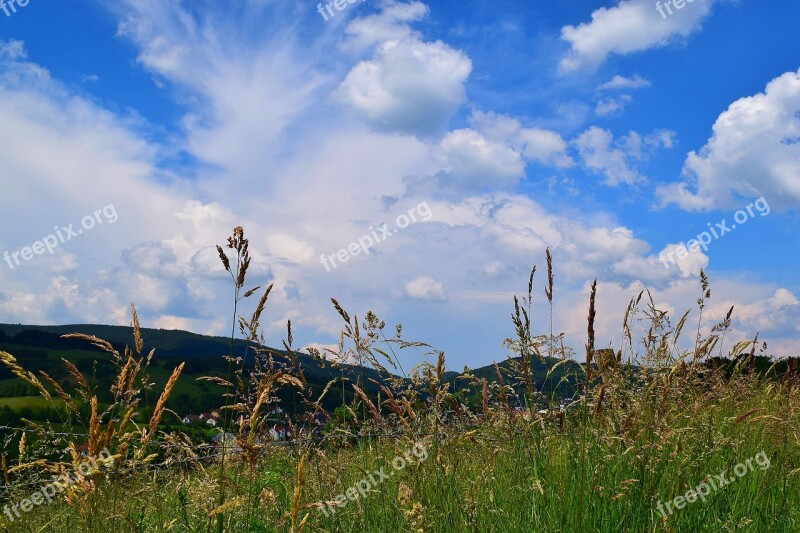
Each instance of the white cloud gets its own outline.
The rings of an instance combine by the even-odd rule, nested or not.
[[[645,136],[643,136],[636,132],[631,131],[619,140],[619,144],[629,157],[638,160],[643,160],[653,153],[661,149],[670,149],[675,146],[677,134],[670,130],[658,129]]]
[[[443,284],[428,276],[420,275],[407,283],[405,287],[407,297],[423,300],[441,302],[446,301],[447,298]]]
[[[525,165],[520,155],[511,148],[503,144],[489,141],[476,131],[469,129],[459,129],[448,133],[442,140],[437,151],[437,155],[449,177],[460,185],[464,185],[469,188],[482,188],[487,186],[506,187],[515,184],[524,174]]]
[[[347,37],[342,46],[345,50],[361,51],[383,42],[405,40],[411,38],[419,39],[419,33],[413,30],[407,23],[421,20],[430,13],[428,6],[418,1],[406,3],[402,3],[390,0],[384,0],[379,13],[356,19],[349,23],[345,31]]]
[[[562,73],[569,73],[581,70],[594,70],[611,54],[628,54],[667,45],[680,38],[684,38],[700,28],[700,23],[710,12],[714,0],[706,0],[683,4],[683,9],[675,11],[673,15],[664,18],[657,11],[654,0],[623,0],[611,8],[602,7],[592,13],[590,22],[582,23],[576,26],[568,25],[561,29],[561,38],[570,44],[570,50],[560,62],[559,68]]]
[[[604,183],[609,186],[617,186],[623,183],[630,185],[646,181],[634,166],[634,162],[646,160],[652,153],[663,148],[673,148],[675,140],[676,133],[669,130],[655,130],[651,134],[643,136],[633,131],[615,140],[611,132],[594,125],[572,140],[572,144],[577,148],[584,168],[591,171],[601,173],[605,176]]]
[[[613,147],[614,139],[610,131],[592,126],[572,141],[578,150],[584,167],[595,172],[600,172],[605,176],[604,183],[610,186],[617,186],[623,183],[631,185],[646,179],[629,165],[630,154],[620,148]]]
[[[522,129],[522,125],[518,120],[507,115],[499,114],[492,112],[474,111],[469,118],[470,125],[479,131],[488,138],[500,142],[511,142],[517,139]]]
[[[767,341],[769,345],[768,353],[780,356],[796,356],[798,345],[796,340],[790,340],[797,335],[797,313],[800,308],[795,295],[786,289],[752,282],[745,277],[734,276],[711,279],[712,296],[703,312],[701,331],[703,335],[709,334],[714,326],[724,319],[731,305],[735,305],[732,328],[726,333],[722,353],[726,354],[736,342],[752,340],[756,331],[760,331],[760,341]],[[698,312],[696,301],[700,291],[699,277],[695,276],[674,280],[658,289],[654,289],[637,281],[632,283],[599,281],[597,290],[596,347],[611,345],[618,349],[622,337],[621,324],[628,302],[643,290],[649,289],[658,309],[668,311],[674,325],[685,311],[690,310],[690,320],[697,324]],[[578,340],[571,345],[581,347],[580,341],[585,335],[589,288],[588,284],[581,290],[574,290],[560,297],[555,320],[567,334],[567,338]],[[636,341],[647,334],[650,322],[641,312],[629,319],[638,356],[642,356],[641,342]],[[692,349],[695,336],[685,328],[678,344],[678,351]],[[645,292],[639,308],[646,309],[648,296]]]
[[[628,103],[632,102],[632,97],[628,95],[624,94],[617,97],[601,98],[598,102],[595,108],[595,113],[597,116],[604,117],[616,114],[622,111]]]
[[[528,159],[535,161],[541,164],[555,166],[553,167],[564,168],[572,166],[573,162],[570,157],[566,154],[567,148],[567,143],[558,133],[548,130],[533,128],[525,128],[519,131],[519,136],[517,141],[521,147],[523,155]]]
[[[537,128],[523,128],[519,121],[511,117],[490,112],[474,111],[469,118],[470,124],[488,138],[494,141],[507,143],[527,159],[543,165],[565,168],[572,166],[573,162],[567,154],[568,143],[556,132],[549,130]]]
[[[78,267],[77,257],[73,254],[65,253],[56,256],[53,262],[53,266],[51,268],[52,272],[59,274],[76,270]]]
[[[286,130],[304,110],[317,104],[322,88],[331,80],[312,66],[315,43],[306,43],[310,53],[299,55],[294,53],[296,43],[290,26],[280,27],[277,31],[261,32],[254,36],[241,28],[241,21],[230,21],[231,10],[207,9],[195,14],[190,9],[164,2],[143,2],[125,0],[107,7],[122,18],[117,35],[133,42],[139,49],[138,62],[156,76],[156,83],[170,82],[181,93],[184,104],[193,104],[183,118],[183,126],[186,132],[185,149],[200,160],[227,168],[234,168],[251,181],[264,178],[261,174],[251,175],[265,154],[278,150]],[[268,14],[279,18],[288,7],[275,4],[251,3],[243,8],[253,17],[263,15],[263,10],[274,10]]]
[[[308,343],[299,350],[300,352],[309,353],[309,349],[315,349],[323,359],[339,363],[355,365],[359,362],[355,354],[345,351],[343,358],[339,352],[339,346],[335,344]]]
[[[494,260],[496,261],[490,261],[484,264],[483,269],[482,267],[483,272],[491,276],[497,275],[505,269],[505,265],[500,261]]]
[[[713,127],[713,135],[699,152],[692,151],[688,155],[682,171],[687,180],[658,187],[657,194],[661,205],[675,204],[688,211],[699,211],[734,207],[742,203],[736,196],[753,197],[764,196],[771,206],[781,209],[797,209],[800,204],[800,103],[800,71],[786,73],[768,83],[763,93],[739,99],[720,115]]]
[[[13,222],[0,226],[0,240],[13,249],[28,245],[55,231],[55,226],[62,227],[77,223],[85,216],[112,203],[118,215],[117,222],[96,227],[79,238],[61,243],[53,256],[36,258],[12,275],[23,277],[33,286],[45,286],[55,279],[67,279],[71,285],[89,269],[96,268],[121,250],[121,243],[131,244],[124,236],[130,232],[143,241],[154,240],[170,221],[170,214],[180,207],[180,195],[177,190],[155,184],[157,148],[138,137],[137,122],[116,116],[87,99],[72,94],[40,66],[27,61],[22,42],[0,43],[0,121],[4,126],[0,131],[4,194],[0,196],[0,211],[14,213]],[[98,313],[87,304],[63,306],[95,317],[116,316],[117,308]],[[56,302],[42,303],[43,313]],[[83,291],[83,298],[91,299],[90,291]],[[24,313],[24,306],[12,312]]]
[[[723,321],[731,305],[735,306],[733,317],[739,330],[752,337],[757,332],[769,332],[767,336],[788,336],[800,332],[796,318],[800,309],[800,301],[794,293],[784,288],[776,288],[771,294],[762,292],[747,299],[740,297],[732,297],[726,293],[727,298],[720,301],[712,301],[708,308],[709,319],[718,322]],[[795,346],[794,353],[784,353],[781,355],[797,355]]]
[[[423,135],[435,133],[443,128],[457,109],[465,100],[464,84],[471,70],[471,61],[463,53],[451,48],[440,41],[425,43],[418,40],[394,40],[383,43],[371,60],[363,61],[353,67],[335,93],[335,98],[352,109],[357,116],[375,129]]]
[[[638,73],[631,78],[627,78],[616,74],[612,79],[604,83],[597,87],[597,91],[609,90],[632,89],[636,89],[645,87],[649,87],[652,85],[650,81],[642,77]]]
[[[210,326],[206,320],[189,319],[184,317],[166,314],[156,316],[151,319],[147,317],[148,327],[151,327],[168,330],[176,330],[189,331],[200,334],[211,335],[217,334],[220,328],[225,325],[220,321],[213,323]]]
[[[667,269],[678,269],[682,278],[687,278],[698,275],[700,269],[706,269],[709,264],[709,257],[696,247],[690,249],[683,243],[676,243],[666,245],[659,254],[659,263],[662,268]]]
[[[310,261],[314,256],[314,250],[309,244],[290,235],[281,233],[273,233],[267,237],[267,249],[274,257],[298,263],[305,263]]]

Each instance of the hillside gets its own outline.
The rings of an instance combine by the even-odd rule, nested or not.
[[[109,355],[85,341],[60,338],[66,333],[80,333],[108,340],[119,352],[132,343],[132,329],[128,327],[99,325],[68,325],[48,326],[0,324],[0,349],[13,354],[23,367],[36,373],[43,370],[70,389],[69,377],[60,361],[62,357],[74,363],[79,370],[94,379],[100,400],[109,400],[109,390],[116,372]],[[182,415],[217,409],[222,403],[222,388],[211,383],[196,381],[201,376],[227,376],[228,364],[223,357],[231,350],[230,339],[201,335],[181,330],[163,330],[142,328],[145,353],[155,348],[155,354],[150,368],[156,391],[163,386],[173,368],[185,361],[184,372],[168,404],[169,408]],[[312,393],[318,395],[331,379],[360,376],[377,380],[380,376],[376,370],[345,365],[341,368],[335,368],[304,353],[295,353],[297,364],[303,371]],[[0,366],[0,398],[35,396],[37,391],[12,375],[4,366]],[[238,340],[233,343],[232,352],[234,356],[246,357],[246,364],[252,364],[253,352],[244,341]],[[269,348],[277,362],[287,362],[286,351]],[[323,405],[332,408],[341,404],[342,397],[330,395]],[[352,399],[352,391],[346,390],[345,396],[348,401]],[[282,400],[292,400],[279,394]]]
[[[37,373],[43,370],[70,389],[69,377],[60,361],[62,357],[72,362],[85,374],[93,377],[101,400],[109,401],[111,380],[117,374],[108,354],[84,341],[61,338],[67,333],[81,333],[107,340],[120,352],[133,341],[131,327],[84,324],[48,326],[0,324],[0,349],[13,354],[23,367]],[[144,351],[155,350],[151,371],[156,390],[163,386],[173,368],[185,361],[184,373],[167,405],[181,416],[217,409],[222,403],[222,388],[211,383],[196,380],[207,375],[225,377],[229,371],[224,357],[231,348],[230,338],[201,335],[185,331],[142,328]],[[381,375],[372,368],[351,366],[336,368],[304,353],[295,353],[298,367],[302,369],[314,397],[318,396],[330,380],[343,377],[381,380]],[[531,371],[535,387],[548,395],[554,392],[560,397],[572,396],[578,363],[561,366],[546,380],[546,365],[534,359]],[[7,368],[0,366],[0,398],[18,398],[36,396],[36,390],[13,376]],[[454,392],[462,391],[465,397],[477,401],[477,392],[469,386],[462,373],[448,372],[444,376]],[[326,396],[322,404],[329,412],[342,404],[342,393],[347,403],[353,399],[353,391],[348,387],[343,392]],[[494,364],[470,370],[471,376],[491,382],[497,378]],[[247,358],[247,364],[252,364],[252,352],[244,341],[238,340],[233,343],[233,355]],[[0,402],[0,413],[4,404],[17,411],[29,406],[28,416],[35,415],[40,403]],[[512,383],[507,361],[498,364],[504,379]],[[286,361],[286,351],[269,348],[277,360]],[[367,380],[363,389],[370,394],[377,393],[377,388]],[[285,392],[278,396],[285,402],[291,402],[293,398]],[[545,364],[551,366],[558,360],[549,358]],[[304,409],[295,404],[298,410]]]

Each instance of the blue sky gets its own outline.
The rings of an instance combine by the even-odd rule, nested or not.
[[[800,5],[793,1],[697,0],[662,17],[653,1],[430,2],[356,1],[322,18],[315,3],[257,0],[230,2],[33,0],[0,15],[0,255],[0,322],[129,324],[128,305],[135,302],[144,325],[223,335],[229,328],[230,288],[214,250],[237,224],[245,227],[253,256],[250,283],[276,283],[263,323],[268,343],[278,345],[289,318],[303,347],[335,345],[341,324],[328,299],[335,296],[353,315],[373,310],[389,324],[403,322],[406,335],[446,351],[450,368],[485,365],[508,355],[501,342],[514,332],[509,317],[514,295],[527,290],[527,272],[535,264],[534,326],[543,333],[550,325],[543,289],[545,247],[552,248],[556,278],[554,322],[582,359],[589,284],[598,278],[598,345],[619,347],[622,317],[628,300],[647,287],[660,307],[681,315],[698,297],[700,267],[712,281],[712,297],[702,319],[706,331],[736,305],[726,347],[758,332],[774,355],[800,355],[798,210],[800,198]],[[365,252],[338,254],[385,222],[392,233]],[[70,224],[84,231],[47,249],[34,244]],[[700,248],[688,242],[719,223],[729,231]],[[397,228],[397,217],[417,208],[418,218],[406,228]]]

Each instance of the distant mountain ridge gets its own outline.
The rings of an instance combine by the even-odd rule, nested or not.
[[[87,324],[47,325],[0,324],[0,349],[11,353],[25,369],[33,372],[44,371],[60,382],[69,379],[60,360],[62,356],[75,364],[81,372],[96,379],[98,392],[106,395],[116,370],[107,354],[87,341],[61,338],[64,334],[77,333],[94,336],[109,342],[121,353],[125,346],[133,346],[133,331],[132,327]],[[182,412],[200,412],[219,407],[220,388],[205,382],[197,382],[197,377],[208,375],[227,376],[228,364],[223,356],[231,354],[252,361],[254,345],[235,338],[232,351],[230,338],[202,335],[186,331],[141,328],[145,353],[155,349],[151,370],[157,389],[162,386],[172,369],[185,361],[185,367],[170,406]],[[297,364],[302,367],[312,394],[319,394],[329,381],[342,375],[378,379],[378,372],[370,368],[360,368],[346,365],[340,370],[303,352],[294,352]],[[18,390],[21,382],[4,367],[0,365],[0,397],[22,396],[9,392]],[[289,361],[286,353],[283,349],[265,348],[272,352],[276,361]],[[345,390],[346,398],[352,400],[352,390]],[[369,382],[364,388],[369,391],[374,389]]]
[[[108,341],[119,351],[133,344],[133,331],[131,327],[87,324],[47,325],[0,324],[0,349],[11,353],[25,369],[37,374],[43,370],[68,389],[71,378],[65,370],[60,358],[66,358],[94,383],[100,401],[110,401],[110,388],[117,371],[109,356],[89,343],[81,340],[60,338],[63,334],[78,333],[95,336]],[[169,408],[182,415],[209,411],[222,405],[222,387],[196,379],[208,375],[226,377],[229,370],[225,356],[231,349],[230,338],[197,334],[188,331],[142,328],[141,332],[145,343],[144,352],[156,348],[150,371],[155,390],[161,389],[174,368],[185,362],[184,371],[168,404]],[[295,352],[296,363],[302,368],[309,388],[308,398],[316,399],[331,380],[344,377],[352,382],[362,379],[362,389],[371,395],[376,396],[379,389],[369,379],[381,382],[386,377],[372,368],[347,365],[335,368],[329,363],[300,352]],[[559,364],[551,376],[546,374],[560,359],[546,357],[544,363],[534,358],[531,363],[531,376],[535,388],[551,399],[569,398],[576,392],[579,376],[583,374],[582,364],[572,360]],[[463,373],[447,371],[443,379],[462,400],[473,404],[479,400],[480,387],[477,383],[484,379],[490,384],[495,381],[513,386],[520,397],[523,389],[510,370],[509,360],[504,359],[497,363],[469,370],[470,379]],[[0,366],[0,399],[38,396],[37,391],[17,378],[5,366]],[[354,400],[353,386],[337,384],[323,400],[323,406],[330,412],[343,403]],[[294,390],[282,388],[277,394],[281,401],[302,410],[302,400]],[[252,362],[252,346],[240,338],[233,342],[233,356],[246,356]],[[800,368],[800,360],[780,362],[773,370],[779,377]],[[756,356],[752,362],[758,372],[766,374],[772,365],[770,358]],[[736,361],[711,357],[706,365],[726,367],[729,374]],[[283,350],[268,348],[278,362],[287,362],[287,355]]]
[[[171,353],[180,351],[192,350],[201,345],[205,350],[198,357],[220,356],[228,353],[230,345],[230,338],[198,334],[182,330],[172,330],[148,328],[141,328],[142,336],[145,342],[145,352],[155,347],[158,353]],[[108,341],[115,345],[131,345],[133,341],[133,332],[132,327],[94,324],[42,325],[4,324],[0,322],[0,332],[4,332],[8,336],[15,336],[26,331],[37,331],[49,333],[59,336],[71,333],[80,333],[94,336]],[[243,346],[248,345],[244,340],[238,339],[234,341],[234,346]],[[211,351],[214,346],[218,346],[223,349],[216,354],[217,350]]]
[[[91,324],[45,325],[0,324],[0,348],[13,354],[26,369],[34,371],[43,370],[58,380],[66,377],[60,361],[62,355],[76,364],[81,371],[98,375],[99,388],[110,386],[105,378],[113,376],[115,369],[103,352],[86,341],[60,338],[64,334],[77,333],[94,336],[109,341],[120,353],[126,345],[131,346],[133,342],[132,327]],[[156,348],[153,364],[158,368],[153,372],[158,384],[165,379],[170,370],[182,362],[186,363],[179,390],[194,400],[183,397],[182,405],[173,406],[185,410],[207,410],[215,406],[202,400],[211,392],[207,383],[197,384],[196,377],[209,374],[225,375],[228,365],[223,358],[231,349],[230,338],[197,334],[189,331],[141,328],[145,352]],[[339,369],[301,352],[294,352],[298,363],[302,367],[313,394],[319,394],[331,379],[345,377],[381,380],[381,374],[369,367],[345,366]],[[563,396],[571,383],[561,379],[575,371],[575,363],[562,366],[545,384],[546,368],[540,361],[533,361],[532,374],[537,387],[548,393],[555,389]],[[473,376],[493,381],[497,378],[494,364],[471,370]],[[450,371],[445,373],[445,380],[457,390],[467,387],[461,373]],[[233,344],[233,356],[244,356],[249,343],[237,338]],[[0,396],[4,395],[3,391],[4,381],[14,377],[5,369],[0,367]],[[506,360],[497,364],[506,380],[511,380]],[[377,387],[367,381],[362,386],[368,393],[377,391]],[[269,348],[279,358],[286,358],[284,350]],[[345,386],[345,399],[352,400],[352,387]],[[336,397],[329,395],[327,407],[332,406]],[[343,399],[339,393],[338,404]]]

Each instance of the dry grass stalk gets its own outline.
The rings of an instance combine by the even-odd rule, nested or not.
[[[18,446],[19,458],[20,463],[21,463],[24,457],[26,448],[27,434],[26,432],[22,432],[22,435]]]
[[[484,377],[481,381],[481,397],[482,403],[483,415],[488,416],[489,414],[488,391],[488,386],[487,381]]]
[[[249,435],[247,441],[251,446],[255,439],[259,418],[260,410],[263,404],[268,401],[271,393],[273,384],[276,379],[282,376],[280,373],[272,375],[266,375],[259,383],[255,403],[252,408],[250,417],[247,423],[247,428]],[[241,405],[242,410],[247,410],[247,405]]]
[[[36,388],[43,397],[47,400],[51,400],[51,397],[49,393],[35,375],[21,367],[12,355],[4,351],[0,351],[0,362],[6,365],[13,374]]]
[[[113,346],[109,342],[92,335],[88,335],[79,333],[74,333],[70,334],[61,335],[62,338],[70,339],[83,340],[89,342],[104,351],[114,356],[118,360],[122,359],[119,352],[113,348]]]
[[[88,400],[87,394],[89,393],[90,389],[89,383],[80,371],[76,368],[74,364],[67,360],[63,358],[61,360],[67,371],[77,382],[80,388],[80,392],[83,392],[84,398],[86,400]]]
[[[413,420],[417,418],[414,410],[408,398],[402,396],[401,400],[403,403],[405,407],[405,412],[408,414],[409,418]]]
[[[155,432],[160,422],[164,409],[167,400],[171,394],[176,382],[182,371],[186,363],[181,363],[173,371],[165,386],[165,387],[157,402],[149,423],[147,432],[142,440],[142,448],[144,448]]]
[[[248,500],[246,496],[238,496],[229,500],[222,505],[215,508],[208,514],[208,518],[211,519],[223,514],[228,511],[238,508],[247,503]]]
[[[141,333],[140,326],[137,313],[134,305],[132,303],[130,307],[132,316],[132,322],[134,342],[134,346],[137,354],[141,355],[144,345]]]
[[[764,411],[764,409],[762,408],[756,408],[749,410],[741,415],[735,419],[732,425],[736,425],[740,423],[754,414],[760,412]]]
[[[606,384],[601,385],[597,395],[597,399],[595,405],[594,411],[595,415],[599,415],[602,409],[602,405],[603,401],[606,391]]]
[[[59,398],[63,400],[69,409],[72,413],[77,414],[78,410],[77,406],[71,396],[64,391],[63,389],[53,378],[43,371],[39,371],[40,375],[47,381],[54,390]]]
[[[126,361],[119,372],[116,384],[113,385],[111,390],[117,400],[121,399],[125,393],[131,390],[135,375],[134,370],[135,362],[131,354],[126,349]]]
[[[547,275],[548,283],[545,289],[545,293],[549,303],[552,304],[553,300],[553,273],[552,258],[551,253],[549,248],[547,246],[546,251]]]
[[[90,414],[88,451],[89,455],[93,457],[97,456],[100,449],[100,435],[101,437],[100,423],[98,415],[98,404],[97,397],[93,396],[90,403],[91,410]]]
[[[305,483],[305,465],[307,458],[307,454],[303,454],[300,459],[297,470],[297,480],[293,492],[291,510],[290,508],[291,530],[292,533],[299,533],[303,531],[309,514],[305,515],[300,523],[298,525],[297,520],[298,514],[301,508],[302,489]]]
[[[380,413],[374,404],[369,398],[356,384],[351,384],[356,394],[364,401],[368,408],[373,418],[377,422],[382,422],[383,420]]]
[[[596,310],[595,305],[597,286],[597,280],[595,279],[592,284],[591,288],[588,319],[588,339],[586,347],[586,369],[587,391],[592,378],[592,368],[594,352],[595,337],[594,322],[595,324]]]
[[[3,479],[6,486],[10,485],[9,468],[8,469],[7,458],[5,454],[0,457],[0,467],[3,473]]]
[[[376,385],[387,397],[387,399],[383,401],[381,405],[386,405],[391,412],[395,414],[406,429],[410,433],[412,432],[412,428],[406,419],[404,415],[403,407],[401,405],[395,398],[391,390],[381,383],[369,377],[369,381]]]

